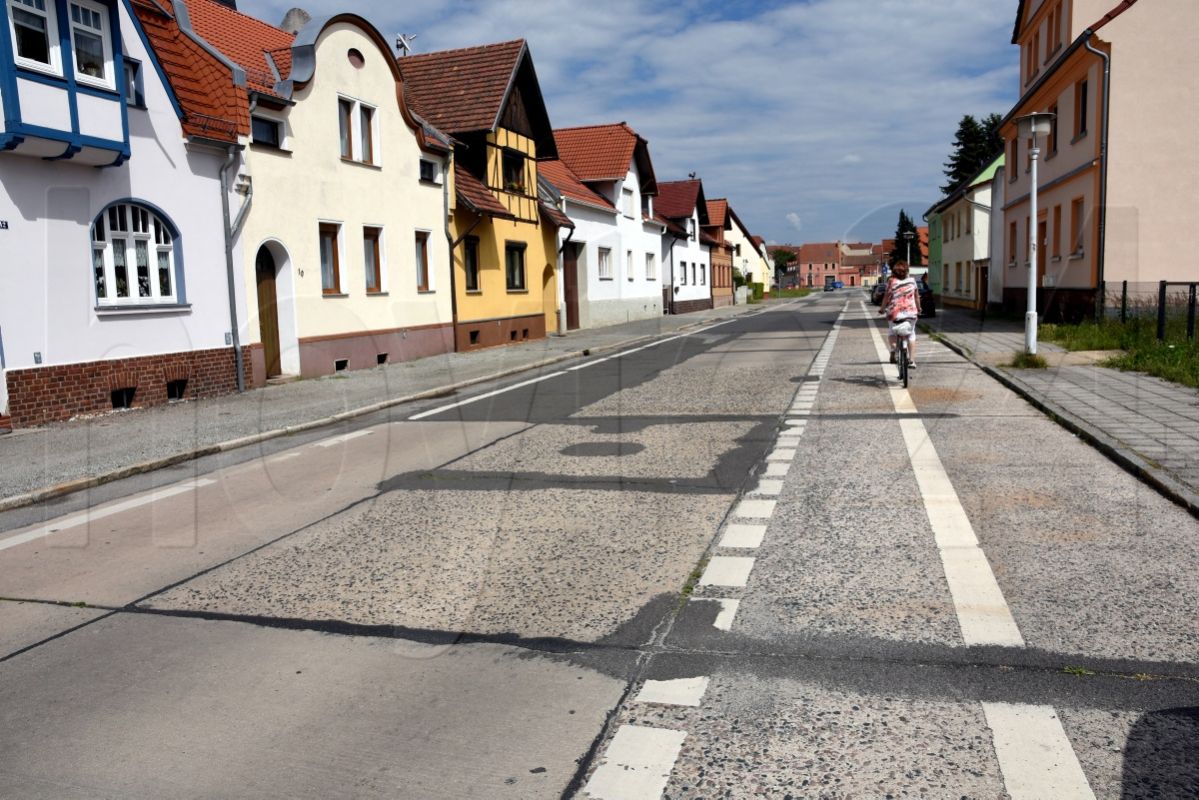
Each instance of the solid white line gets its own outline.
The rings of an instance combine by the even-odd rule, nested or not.
[[[361,430],[338,436],[333,437],[313,443],[312,446],[326,448],[338,445],[359,438],[373,434],[373,430]]]
[[[967,645],[999,645],[1023,647],[1025,643],[991,567],[979,544],[968,517],[921,419],[900,419],[900,426],[941,560],[963,638]],[[880,363],[889,378],[888,350],[873,320],[867,319]],[[914,412],[916,408],[908,391],[892,387],[891,392],[896,412]]]
[[[268,459],[268,463],[278,463],[300,457],[301,453],[297,451],[291,451]]]
[[[408,421],[415,421],[439,414],[457,408],[547,380],[566,374],[565,370],[552,373],[469,398],[450,404],[425,411],[409,417]]]
[[[102,506],[55,520],[35,529],[0,540],[0,550],[4,550],[102,519],[136,508],[157,502],[204,487],[216,484],[216,480],[205,478],[189,481],[106,506]]]
[[[736,599],[708,599],[707,602],[715,602],[719,604],[721,608],[714,620],[713,626],[719,630],[730,631],[734,622],[741,601]]]
[[[598,800],[658,800],[664,791],[687,736],[686,732],[632,725],[622,725],[609,743],[603,763],[595,771],[584,788],[585,794]]]
[[[737,518],[760,519],[769,519],[773,514],[778,501],[772,500],[742,499],[734,511],[732,516]]]
[[[647,680],[635,698],[635,702],[694,707],[699,707],[709,684],[709,677],[700,677],[659,681]]]
[[[993,742],[1008,794],[1014,800],[1040,800],[1047,797],[1056,800],[1094,800],[1095,796],[1059,719],[1052,706],[1041,706],[983,702],[982,706],[987,723],[993,733]]]
[[[756,549],[760,547],[767,531],[767,525],[747,524],[730,524],[726,529],[725,533],[720,543],[721,548],[733,548]]]
[[[700,580],[700,586],[714,586],[738,588],[746,587],[751,572],[755,563],[755,558],[749,557],[713,556]]]

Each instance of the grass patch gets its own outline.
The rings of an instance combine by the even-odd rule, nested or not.
[[[677,607],[679,610],[683,607],[693,594],[696,587],[706,568],[709,561],[709,557],[704,557],[697,565],[688,577],[681,592]]]
[[[1164,342],[1157,339],[1157,321],[1155,317],[1133,317],[1124,324],[1114,319],[1084,322],[1074,325],[1040,325],[1040,337],[1073,351],[1082,350],[1120,350],[1125,352],[1105,361],[1102,365],[1122,370],[1141,372],[1192,388],[1199,388],[1199,343],[1186,339],[1186,321],[1184,315],[1173,315],[1167,319],[1166,336]]]
[[[1063,673],[1079,677],[1088,677],[1093,676],[1097,673],[1083,667],[1068,666],[1063,669]]]
[[[1006,365],[1012,368],[1019,369],[1045,369],[1049,366],[1045,358],[1037,354],[1031,354],[1022,352],[1014,355],[1012,361]]]
[[[776,289],[770,296],[777,298],[800,298],[808,296],[813,290],[809,288],[797,288],[793,289]]]

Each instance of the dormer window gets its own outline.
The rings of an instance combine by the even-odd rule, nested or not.
[[[113,73],[112,45],[108,23],[108,10],[104,7],[86,0],[75,0],[69,4],[71,36],[76,79],[83,83],[101,86],[107,88],[115,88],[115,77]]]
[[[56,17],[48,8],[47,4],[51,0],[8,0],[9,18],[17,65],[61,75]]]
[[[526,194],[525,155],[515,151],[505,150],[502,155],[503,187],[505,191],[512,193]]]

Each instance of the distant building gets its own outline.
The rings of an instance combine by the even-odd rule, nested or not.
[[[989,276],[993,178],[1004,162],[1002,154],[977,174],[966,181],[926,213],[925,217],[930,220],[930,232],[937,222],[930,241],[938,251],[937,266],[930,261],[930,285],[935,273],[942,302],[946,305],[980,309],[986,305]]]
[[[696,179],[659,183],[659,194],[655,202],[655,217],[664,223],[666,230],[663,240],[661,262],[672,286],[672,294],[666,310],[670,313],[685,313],[712,308],[712,295],[709,281],[710,259],[710,248],[702,234],[702,228],[709,224],[707,205],[701,180]]]

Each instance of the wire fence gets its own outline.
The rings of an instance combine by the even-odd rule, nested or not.
[[[1104,284],[1101,290],[1104,305],[1103,317],[1107,319],[1117,319],[1122,323],[1148,324],[1151,320],[1156,326],[1156,337],[1160,341],[1185,339],[1194,342],[1196,334],[1197,314],[1197,296],[1199,292],[1199,282],[1178,282],[1162,281],[1154,283],[1123,281],[1119,284]]]

